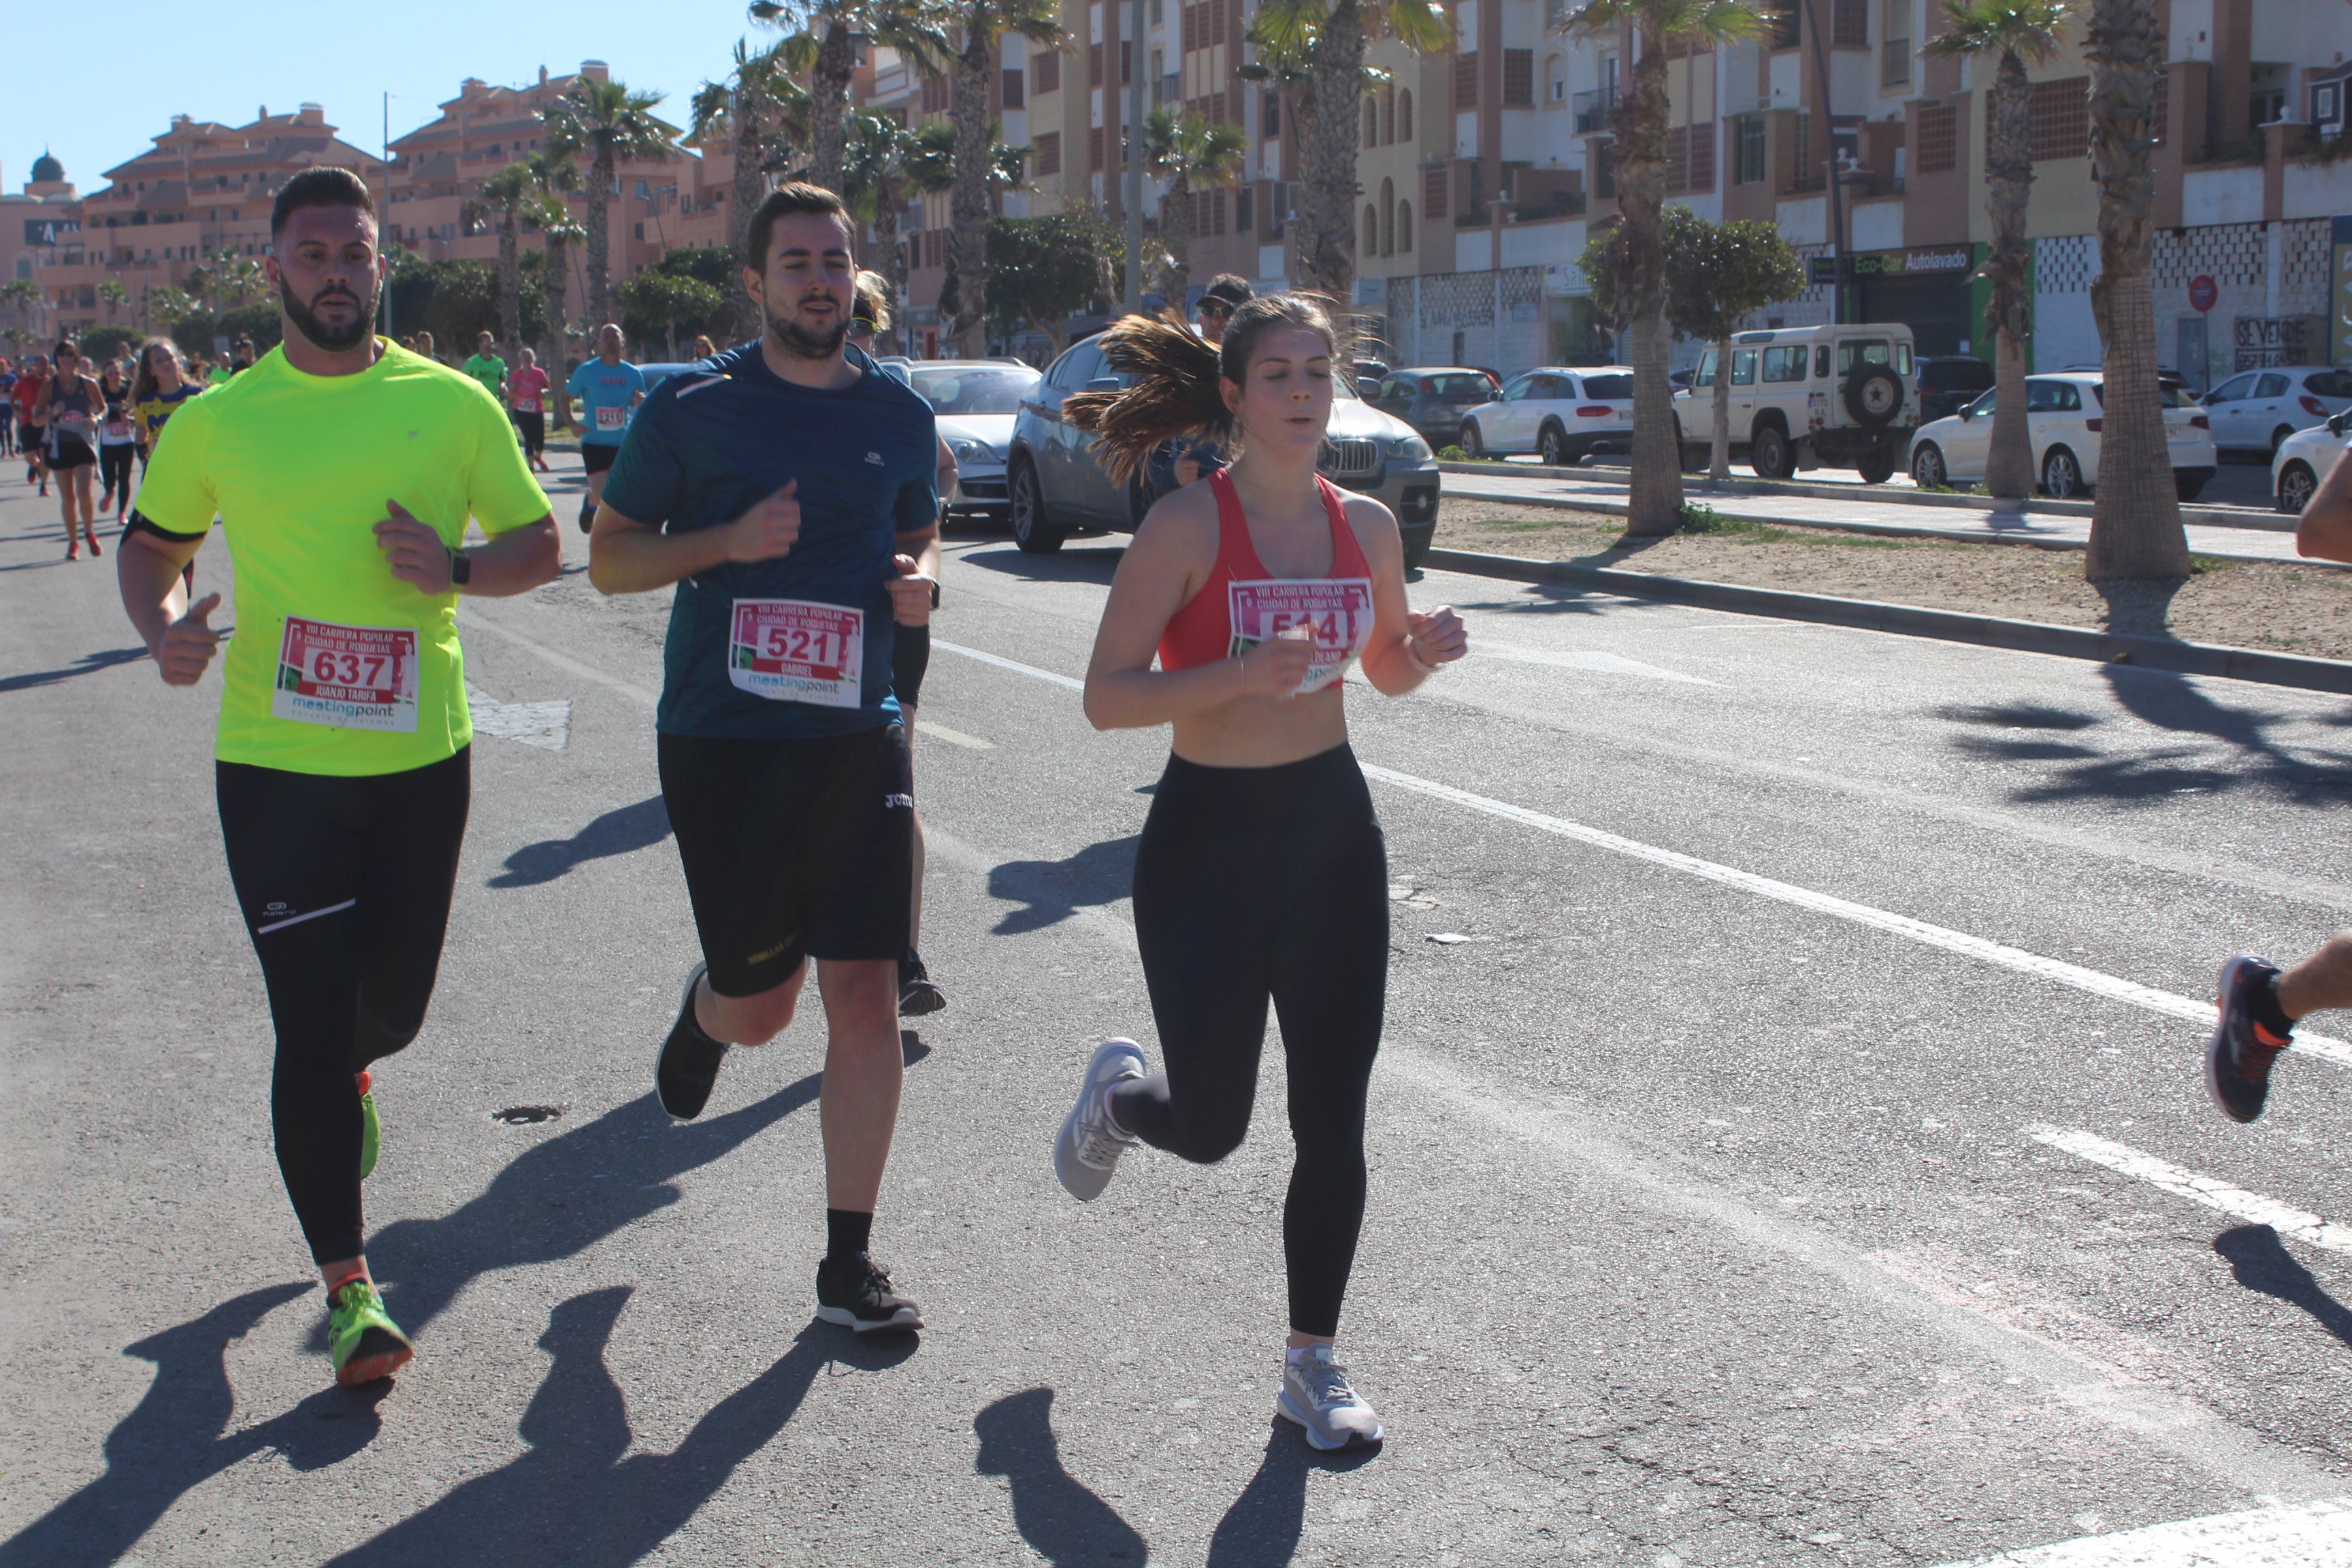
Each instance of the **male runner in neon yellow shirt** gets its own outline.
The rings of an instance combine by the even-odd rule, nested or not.
[[[373,336],[371,328],[384,272],[370,193],[349,170],[318,166],[290,178],[276,196],[268,277],[281,295],[283,342],[232,383],[181,407],[158,443],[117,563],[124,605],[169,685],[195,685],[225,634],[207,626],[220,595],[187,604],[181,575],[220,515],[236,569],[237,633],[228,652],[215,752],[216,794],[230,871],[268,984],[277,1043],[271,1098],[276,1153],[297,1215],[328,1288],[336,1380],[350,1387],[390,1374],[412,1357],[411,1342],[385,1313],[363,1258],[361,1190],[379,1138],[369,1066],[408,1045],[421,1029],[437,967],[469,799],[470,723],[455,622],[457,594],[515,595],[555,578],[562,554],[546,498],[528,472],[498,402],[467,377]],[[469,516],[490,538],[481,549],[461,549]]]

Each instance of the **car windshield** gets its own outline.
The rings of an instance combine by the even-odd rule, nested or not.
[[[1428,376],[1424,383],[1432,395],[1447,403],[1460,405],[1481,403],[1492,399],[1495,390],[1484,376],[1467,374]]]
[[[940,415],[988,415],[1017,413],[1022,398],[1042,380],[1038,372],[1024,366],[917,368],[911,372],[911,386]]]
[[[1582,381],[1587,397],[1601,400],[1621,400],[1633,398],[1633,377],[1629,374],[1586,375]]]

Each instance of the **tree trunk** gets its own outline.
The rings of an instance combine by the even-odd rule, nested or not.
[[[499,274],[500,326],[504,353],[510,364],[519,364],[522,343],[520,261],[517,225],[519,216],[515,207],[508,205],[503,213],[499,239]]]
[[[730,315],[736,342],[758,340],[763,330],[759,308],[743,284],[741,260],[748,254],[747,231],[753,216],[765,196],[767,181],[762,169],[762,106],[753,95],[738,89],[731,109],[734,134],[734,163],[730,191],[730,243],[738,263],[729,292]]]
[[[2035,480],[2033,455],[2024,405],[2024,343],[2029,326],[2026,277],[2030,253],[2025,230],[2033,173],[2031,154],[2030,84],[2022,60],[2012,49],[2002,54],[1988,100],[1987,210],[1992,238],[1985,273],[1990,290],[1985,332],[1995,341],[1997,391],[1985,472],[1986,489],[1996,498],[2022,499],[2032,496]]]
[[[1667,371],[1669,342],[1664,318],[1664,268],[1662,211],[1664,193],[1664,149],[1668,104],[1665,52],[1658,40],[1645,34],[1640,37],[1640,54],[1614,121],[1620,158],[1618,179],[1623,232],[1618,254],[1617,296],[1630,324],[1634,377],[1634,413],[1627,531],[1630,537],[1661,537],[1679,530],[1684,495]],[[1728,364],[1718,364],[1718,376],[1728,376]]]
[[[2093,580],[2186,578],[2191,570],[2162,418],[2150,267],[2153,180],[2150,155],[2155,81],[2164,61],[2165,36],[2157,17],[2158,0],[2093,0],[2085,55],[2091,66],[2090,153],[2098,196],[2097,224],[2103,272],[2092,287],[2092,307],[2103,340],[2103,437],[2085,574]]]
[[[1328,9],[1310,58],[1312,113],[1302,116],[1294,112],[1293,138],[1300,144],[1302,177],[1298,276],[1302,289],[1320,292],[1346,306],[1351,301],[1355,267],[1357,168],[1365,36],[1358,0],[1339,0]]]
[[[1189,247],[1192,226],[1192,195],[1187,176],[1180,171],[1171,177],[1169,190],[1162,202],[1159,236],[1170,259],[1160,279],[1160,290],[1166,302],[1181,310],[1184,308],[1189,289]]]
[[[1717,363],[1712,391],[1712,432],[1707,489],[1713,489],[1727,482],[1729,478],[1730,416],[1730,390],[1729,382],[1732,351],[1731,340],[1727,336],[1716,343]]]
[[[811,177],[815,184],[838,193],[842,188],[845,158],[847,92],[855,70],[850,26],[836,20],[829,24],[812,74],[810,114],[812,163]]]
[[[593,332],[611,319],[612,308],[609,282],[609,201],[614,176],[614,160],[609,151],[601,151],[592,162],[586,194],[586,264],[587,310]]]
[[[996,79],[1000,37],[968,19],[965,43],[957,58],[952,83],[954,137],[954,181],[950,195],[950,258],[958,281],[957,311],[944,336],[953,336],[964,358],[986,357],[985,326],[989,270],[987,238],[991,217],[990,94]],[[1106,124],[1115,122],[1118,116],[1107,110]]]
[[[568,377],[566,310],[569,257],[567,241],[551,237],[547,244],[544,279],[546,320],[551,341],[543,353],[544,367],[552,381],[560,386]],[[551,401],[545,405],[551,411],[554,406]]]
[[[899,325],[906,292],[906,250],[898,234],[905,197],[898,175],[886,173],[877,183],[875,195],[876,268],[885,279],[892,325],[877,333],[877,346],[883,354],[903,353],[903,339]]]

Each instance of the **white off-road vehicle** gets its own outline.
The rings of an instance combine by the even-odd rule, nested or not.
[[[1866,482],[1883,482],[1902,467],[1919,418],[1912,334],[1906,324],[1884,322],[1742,331],[1731,339],[1729,433],[1733,458],[1745,457],[1760,479],[1785,479],[1800,469],[1827,466],[1855,468]],[[1705,468],[1712,437],[1718,350],[1706,349],[1688,391],[1676,392],[1673,401],[1686,468]]]

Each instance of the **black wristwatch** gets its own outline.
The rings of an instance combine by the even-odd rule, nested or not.
[[[940,601],[940,583],[935,578],[931,583],[929,591],[930,607],[935,610],[939,607]]]
[[[453,587],[463,586],[469,583],[471,563],[468,555],[462,551],[450,550],[449,573],[450,581]]]

